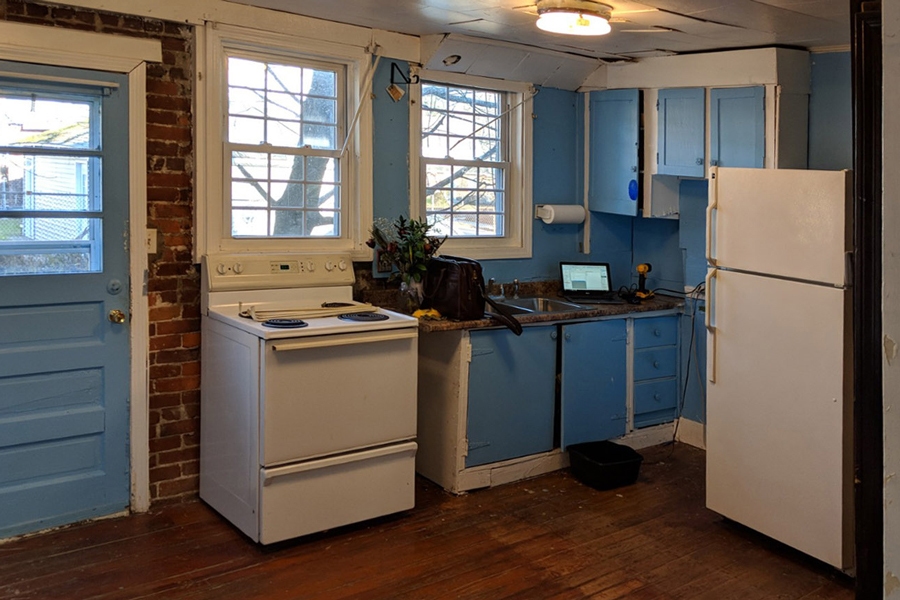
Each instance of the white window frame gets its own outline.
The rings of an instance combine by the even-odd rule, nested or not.
[[[532,106],[534,91],[531,84],[450,73],[419,70],[420,79],[440,83],[509,93],[510,104],[503,110],[513,108],[508,114],[508,139],[504,141],[508,149],[509,169],[505,194],[507,205],[504,237],[448,238],[440,250],[445,254],[458,254],[477,259],[531,258],[532,254],[532,158],[533,154],[532,131],[533,110]],[[425,189],[424,162],[421,157],[421,85],[412,85],[410,94],[410,214],[416,218],[423,218],[425,214]]]
[[[344,130],[348,128],[360,101],[361,85],[373,57],[363,48],[219,24],[208,23],[206,27],[198,30],[198,50],[206,56],[198,57],[198,64],[206,67],[198,71],[195,112],[198,116],[195,215],[195,258],[211,253],[264,252],[349,253],[353,259],[368,260],[372,251],[365,245],[372,220],[372,106],[363,93],[364,102],[341,164],[341,235],[333,238],[231,238],[230,157],[224,155],[227,138],[227,57],[231,55],[263,61],[285,62],[310,61],[342,66],[346,71]]]

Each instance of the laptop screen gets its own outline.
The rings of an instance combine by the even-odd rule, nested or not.
[[[585,294],[611,292],[611,286],[609,263],[575,263],[561,262],[560,267],[562,282],[562,289],[564,294]]]

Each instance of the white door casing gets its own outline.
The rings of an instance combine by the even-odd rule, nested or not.
[[[142,249],[146,226],[146,62],[159,62],[163,59],[160,41],[34,25],[0,22],[0,59],[6,60],[89,69],[128,74],[129,92],[129,236],[133,250]],[[149,361],[149,316],[145,276],[148,270],[147,253],[132,250],[130,254],[129,279],[131,334],[130,446],[131,458],[131,511],[142,512],[149,509],[149,395],[147,369]]]

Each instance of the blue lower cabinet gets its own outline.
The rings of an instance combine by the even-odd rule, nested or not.
[[[516,336],[508,330],[476,330],[471,332],[472,359],[469,368],[467,427],[468,448],[465,465],[471,467],[548,451],[554,447],[554,424],[556,377],[556,326],[526,327],[521,336]]]
[[[679,392],[679,345],[679,315],[634,319],[634,334],[635,346],[633,364],[633,428],[647,427],[673,421],[677,417]]]
[[[647,382],[636,383],[634,387],[634,427],[639,428],[673,421],[676,415],[678,391],[676,378],[665,379]]]
[[[569,445],[584,442],[611,439],[625,434],[627,418],[627,369],[626,364],[627,342],[626,319],[609,320],[562,326],[561,409],[561,443],[563,450]]]

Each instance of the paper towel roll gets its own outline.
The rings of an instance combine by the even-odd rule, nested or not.
[[[578,224],[584,222],[585,218],[585,210],[583,206],[579,205],[546,205],[536,205],[535,216],[547,224]]]

